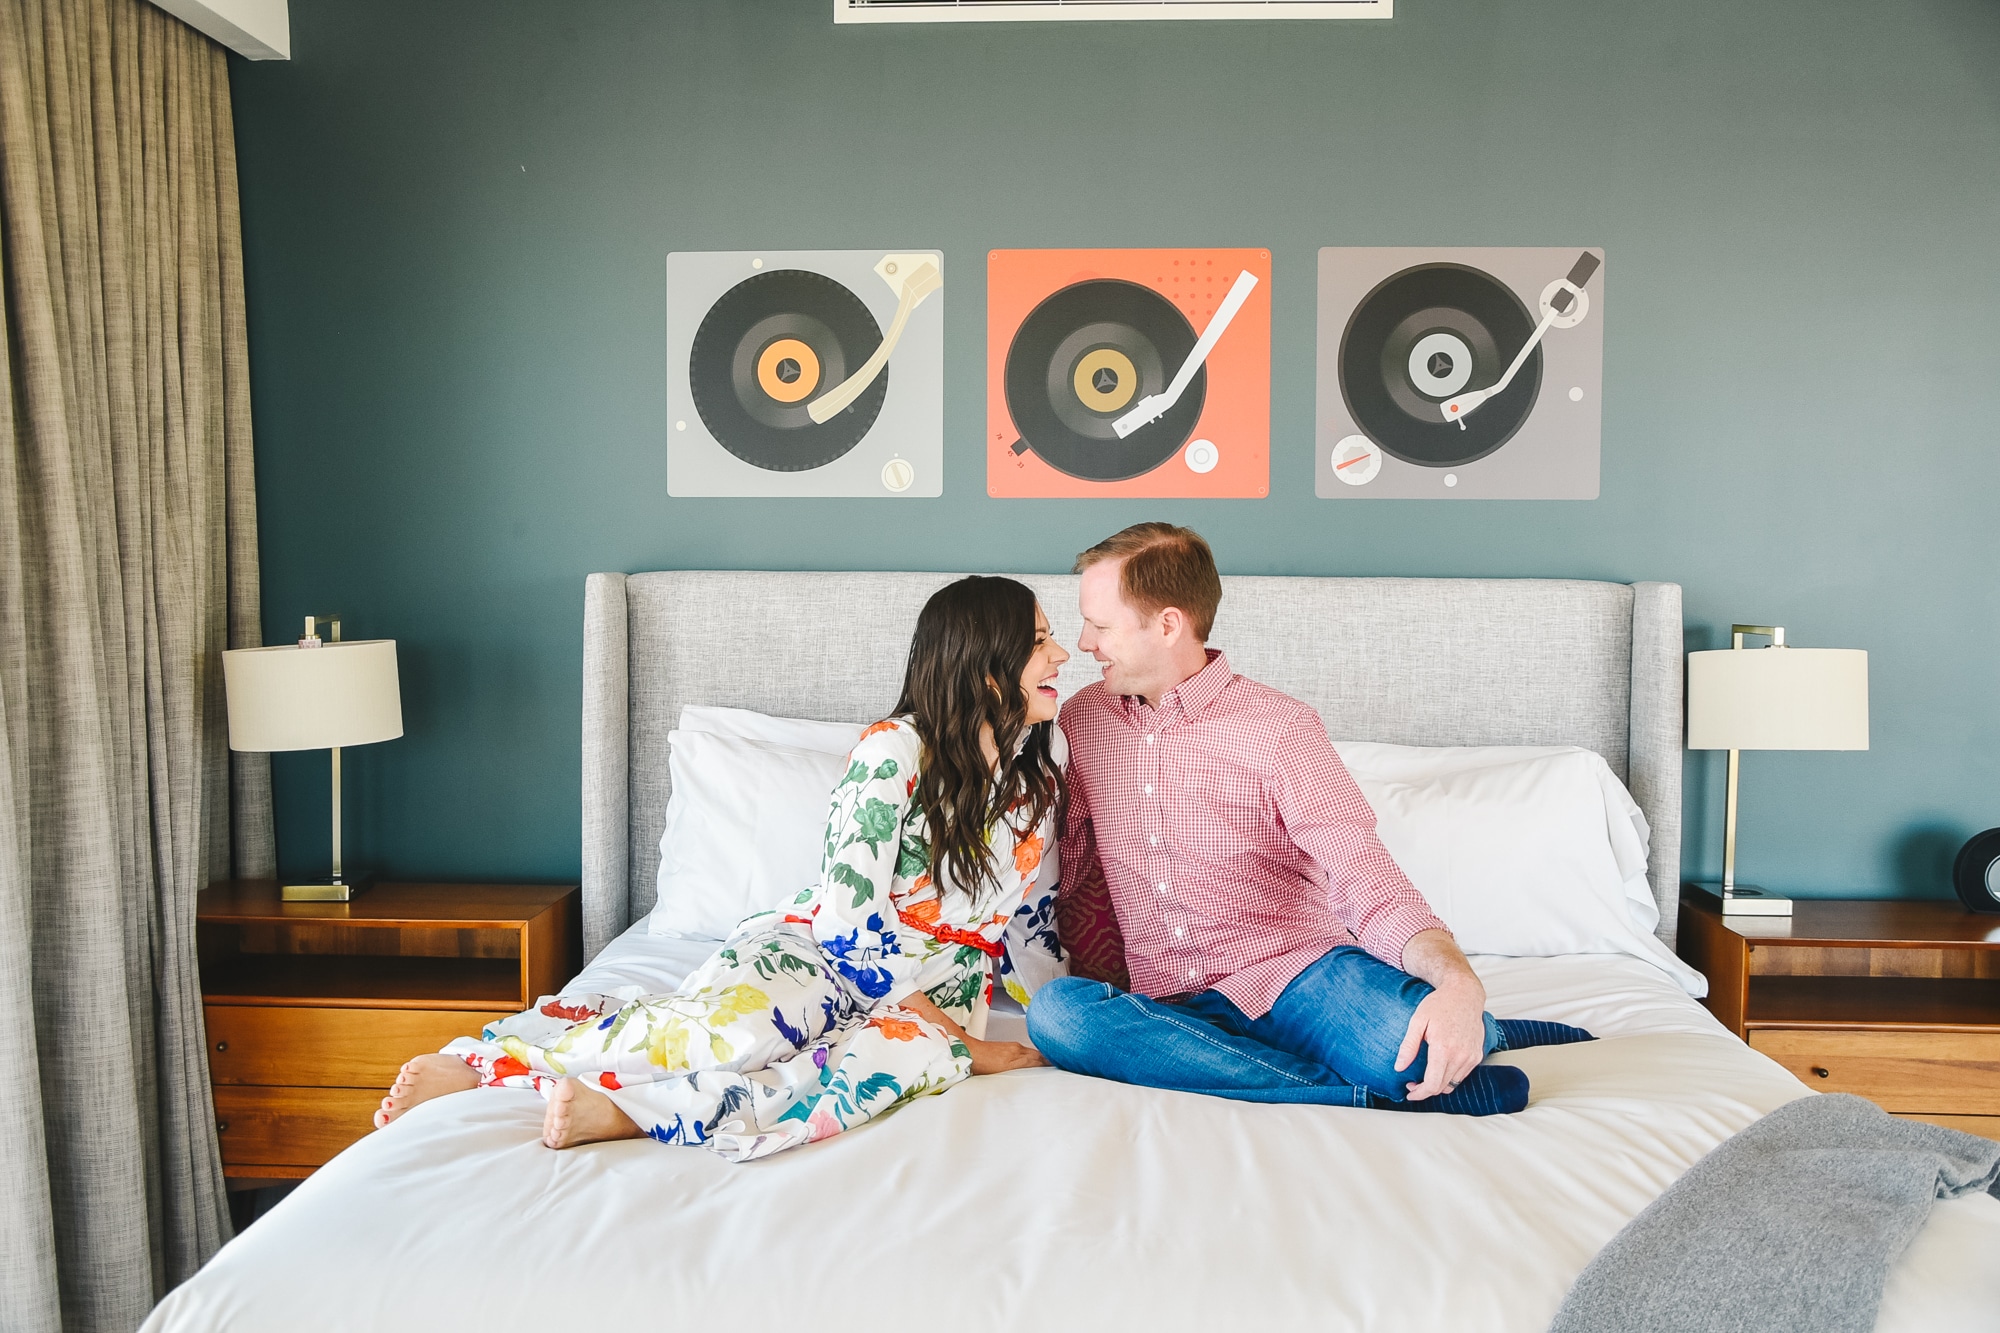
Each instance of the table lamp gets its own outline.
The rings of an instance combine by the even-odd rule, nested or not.
[[[341,747],[386,741],[403,735],[394,640],[341,641],[338,617],[305,617],[305,634],[297,644],[225,651],[223,656],[230,748],[251,753],[330,748],[332,805],[331,875],[330,882],[280,885],[282,900],[346,902],[363,886],[344,878],[342,866]],[[325,620],[329,633],[324,642],[315,631],[318,620]]]
[[[1723,877],[1721,883],[1696,886],[1717,898],[1725,915],[1791,916],[1792,900],[1734,881],[1740,752],[1744,750],[1866,750],[1869,746],[1867,655],[1863,650],[1788,648],[1783,626],[1732,625],[1732,648],[1688,654],[1688,748],[1728,750]],[[1745,650],[1745,635],[1765,636],[1773,640],[1768,648]]]

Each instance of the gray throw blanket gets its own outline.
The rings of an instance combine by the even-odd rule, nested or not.
[[[1618,1233],[1581,1274],[1555,1317],[1550,1333],[1864,1333],[1874,1328],[1889,1268],[1924,1224],[1935,1198],[1954,1198],[1995,1188],[2000,1172],[2000,1143],[1933,1125],[1895,1119],[1859,1096],[1812,1095],[1785,1105],[1718,1146]]]

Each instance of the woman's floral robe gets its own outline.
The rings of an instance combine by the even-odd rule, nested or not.
[[[820,884],[783,907],[753,915],[672,995],[563,995],[445,1047],[480,1071],[483,1084],[551,1089],[559,1078],[575,1076],[604,1091],[636,1124],[661,1143],[700,1144],[732,1160],[750,1160],[852,1128],[922,1095],[940,1092],[970,1075],[967,1047],[899,1003],[919,990],[975,1038],[984,1035],[995,959],[1017,1000],[1067,968],[1053,932],[1056,866],[1052,813],[1032,829],[1005,818],[989,832],[995,879],[967,890],[932,872],[924,815],[913,797],[922,743],[909,719],[890,719],[864,731],[832,796]]]

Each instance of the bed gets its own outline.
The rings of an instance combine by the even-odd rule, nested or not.
[[[1501,1055],[1529,1072],[1535,1095],[1526,1113],[1484,1120],[1232,1103],[1033,1070],[974,1080],[855,1133],[743,1166],[697,1151],[629,1141],[556,1154],[539,1146],[540,1098],[504,1090],[436,1099],[342,1153],[160,1305],[149,1330],[434,1327],[541,1330],[554,1320],[686,1329],[777,1319],[818,1328],[1190,1328],[1543,1330],[1581,1268],[1623,1224],[1720,1140],[1809,1089],[1728,1034],[1661,968],[1624,954],[1473,958],[1497,1015],[1557,1019],[1593,1029],[1602,1041]],[[1309,701],[1337,738],[1419,745],[1580,745],[1598,752],[1630,789],[1652,828],[1651,882],[1670,943],[1679,852],[1681,641],[1679,588],[1575,581],[1229,578],[1214,637],[1238,669]],[[915,611],[946,574],[665,573],[591,576],[585,614],[583,853],[587,970],[569,989],[668,988],[708,951],[706,942],[647,933],[667,791],[667,734],[687,703],[859,722],[892,702]],[[1880,1329],[1992,1328],[2000,1305],[2000,1203],[1984,1196],[1942,1204],[1891,1275]],[[1075,641],[1074,579],[1031,576],[1058,633]],[[1090,679],[1081,657],[1064,673],[1065,694]]]

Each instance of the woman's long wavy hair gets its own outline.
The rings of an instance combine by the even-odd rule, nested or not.
[[[1025,585],[1005,577],[971,576],[950,584],[932,596],[917,619],[897,713],[913,716],[925,750],[914,795],[927,820],[933,873],[948,871],[951,881],[969,894],[998,879],[991,862],[988,830],[1019,801],[1024,804],[1013,823],[1030,829],[1063,800],[1064,779],[1051,754],[1053,722],[1026,727],[1026,707],[1019,681],[1036,646],[1035,595]],[[989,768],[979,743],[982,724],[990,726],[1001,762],[997,773]]]

